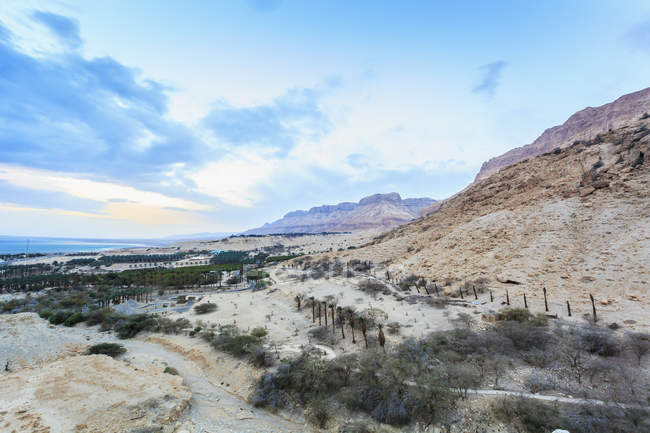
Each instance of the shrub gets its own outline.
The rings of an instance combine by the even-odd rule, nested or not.
[[[539,373],[533,373],[524,380],[524,387],[533,393],[537,393],[542,391],[551,390],[555,389],[555,384],[553,380],[547,376],[543,374]]]
[[[173,367],[169,366],[166,366],[163,372],[169,374],[173,375],[177,375],[179,374],[177,370]]]
[[[189,320],[184,318],[179,318],[174,320],[167,318],[158,318],[158,330],[166,334],[177,334],[181,333],[191,325]]]
[[[250,335],[256,338],[261,339],[267,336],[268,334],[267,330],[261,327],[255,327],[257,328],[253,328],[250,332]]]
[[[326,428],[331,418],[327,405],[327,403],[319,399],[311,403],[307,410],[306,419],[313,425],[321,429]]]
[[[58,325],[64,323],[65,321],[71,313],[67,311],[57,311],[55,312],[49,316],[49,322],[54,325]]]
[[[499,420],[518,426],[517,430],[522,430],[529,433],[543,433],[567,427],[556,406],[533,399],[507,397],[494,400],[491,404],[492,411]]]
[[[617,356],[620,352],[620,346],[612,334],[606,330],[593,326],[582,330],[578,335],[584,349],[590,353],[608,357],[611,356]]]
[[[217,304],[208,302],[200,304],[194,306],[194,310],[196,314],[205,314],[213,312],[217,310]]]
[[[53,313],[51,310],[44,309],[44,310],[39,311],[39,313],[38,313],[40,317],[47,320]]]
[[[129,316],[125,319],[118,321],[113,328],[118,338],[123,339],[131,338],[143,331],[155,331],[158,327],[158,321],[156,317],[145,314],[141,314],[139,315]]]
[[[126,348],[120,344],[116,343],[100,343],[92,346],[88,349],[87,354],[101,354],[109,356],[114,358],[126,352]]]
[[[371,279],[367,279],[359,282],[358,286],[360,290],[373,296],[375,296],[380,293],[386,295],[390,295],[391,292],[387,286],[383,283],[379,281]]]
[[[507,307],[502,309],[499,313],[499,319],[506,321],[516,321],[521,323],[531,321],[533,316],[528,309],[515,307]]]
[[[85,316],[80,312],[76,312],[74,313],[73,313],[67,317],[63,324],[68,327],[74,326],[76,324],[84,321],[85,320]]]

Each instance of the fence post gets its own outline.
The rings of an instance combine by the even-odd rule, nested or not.
[[[543,290],[545,306],[545,311],[547,312],[549,311],[548,307],[547,298],[547,291],[545,287],[544,286]]]
[[[506,303],[509,307],[510,304],[509,293],[507,289],[506,290]]]
[[[594,299],[592,295],[593,294],[589,294],[592,306],[593,316],[594,323],[595,322],[597,322],[597,317],[595,303]]]
[[[475,298],[475,300],[478,300],[478,298],[476,290],[474,285],[472,286]]]
[[[489,290],[490,298],[490,302],[493,302],[493,294],[491,290]]]
[[[570,317],[572,316],[571,311],[571,309],[569,301],[567,299],[566,303],[567,303],[568,316]]]
[[[526,295],[525,293],[523,294],[524,304],[525,308],[528,309],[527,298],[526,299]]]

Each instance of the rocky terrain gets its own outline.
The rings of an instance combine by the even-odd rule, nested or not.
[[[509,287],[518,294],[527,289],[532,303],[541,303],[541,289],[545,286],[550,292],[587,306],[589,293],[593,293],[606,309],[647,318],[648,289],[650,285],[650,178],[648,151],[650,119],[638,119],[625,126],[604,133],[589,141],[576,142],[563,149],[536,156],[507,167],[485,179],[479,180],[462,192],[438,205],[434,213],[381,235],[369,246],[339,253],[342,259],[370,259],[377,263],[385,262],[396,275],[415,273],[438,281],[461,281],[485,278],[497,287]]]
[[[548,129],[532,143],[521,147],[515,148],[502,155],[493,158],[483,164],[475,179],[477,181],[484,179],[505,167],[531,157],[551,151],[558,147],[563,148],[568,146],[577,140],[592,140],[596,135],[607,131],[611,128],[617,128],[637,119],[645,113],[650,113],[650,88],[622,96],[613,102],[595,108],[588,107],[574,114],[563,124]]]
[[[300,210],[287,213],[283,218],[258,228],[248,230],[243,234],[255,234],[259,235],[285,233],[351,232],[378,229],[387,229],[407,222],[419,216],[423,209],[433,204],[435,200],[428,198],[412,198],[402,199],[398,193],[390,193],[386,194],[377,194],[363,198],[357,203],[345,202],[334,205],[326,205],[312,208],[308,211]]]

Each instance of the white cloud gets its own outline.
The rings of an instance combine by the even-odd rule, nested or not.
[[[257,153],[244,150],[235,154],[229,155],[217,162],[209,163],[200,170],[187,176],[195,182],[197,191],[203,194],[218,198],[225,203],[233,206],[250,207],[260,199],[258,187],[263,184],[268,184],[272,175],[278,164],[277,160],[264,157]]]
[[[0,179],[19,187],[54,192],[61,192],[79,198],[104,202],[108,202],[112,200],[125,200],[147,206],[168,207],[179,208],[189,210],[207,210],[211,207],[191,201],[179,198],[171,197],[155,192],[138,190],[138,189],[109,182],[102,182],[79,178],[70,174],[50,171],[40,170],[5,164],[0,164]]]

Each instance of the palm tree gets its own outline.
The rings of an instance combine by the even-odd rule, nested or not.
[[[355,336],[354,331],[354,327],[355,321],[353,312],[350,311],[349,314],[349,323],[351,330],[352,336],[352,340],[353,344],[356,344]]]
[[[321,315],[321,304],[322,303],[318,302],[318,316],[319,326],[322,326]]]
[[[323,302],[325,317],[325,326],[328,327],[327,305],[326,302]]]
[[[364,339],[366,349],[367,347],[368,349],[367,332],[367,328],[365,320],[362,316],[360,319],[361,329],[362,334]]]
[[[344,328],[344,320],[343,316],[342,309],[343,308],[339,307],[337,309],[339,319],[339,323],[341,328],[342,337],[343,341],[345,339]]]
[[[384,352],[385,353],[386,353],[385,348],[385,337],[382,329],[383,327],[382,325],[378,325],[379,330],[378,335],[378,341]]]
[[[336,332],[335,327],[335,312],[334,314],[335,307],[334,305],[330,305],[330,306],[332,321],[333,332]]]

